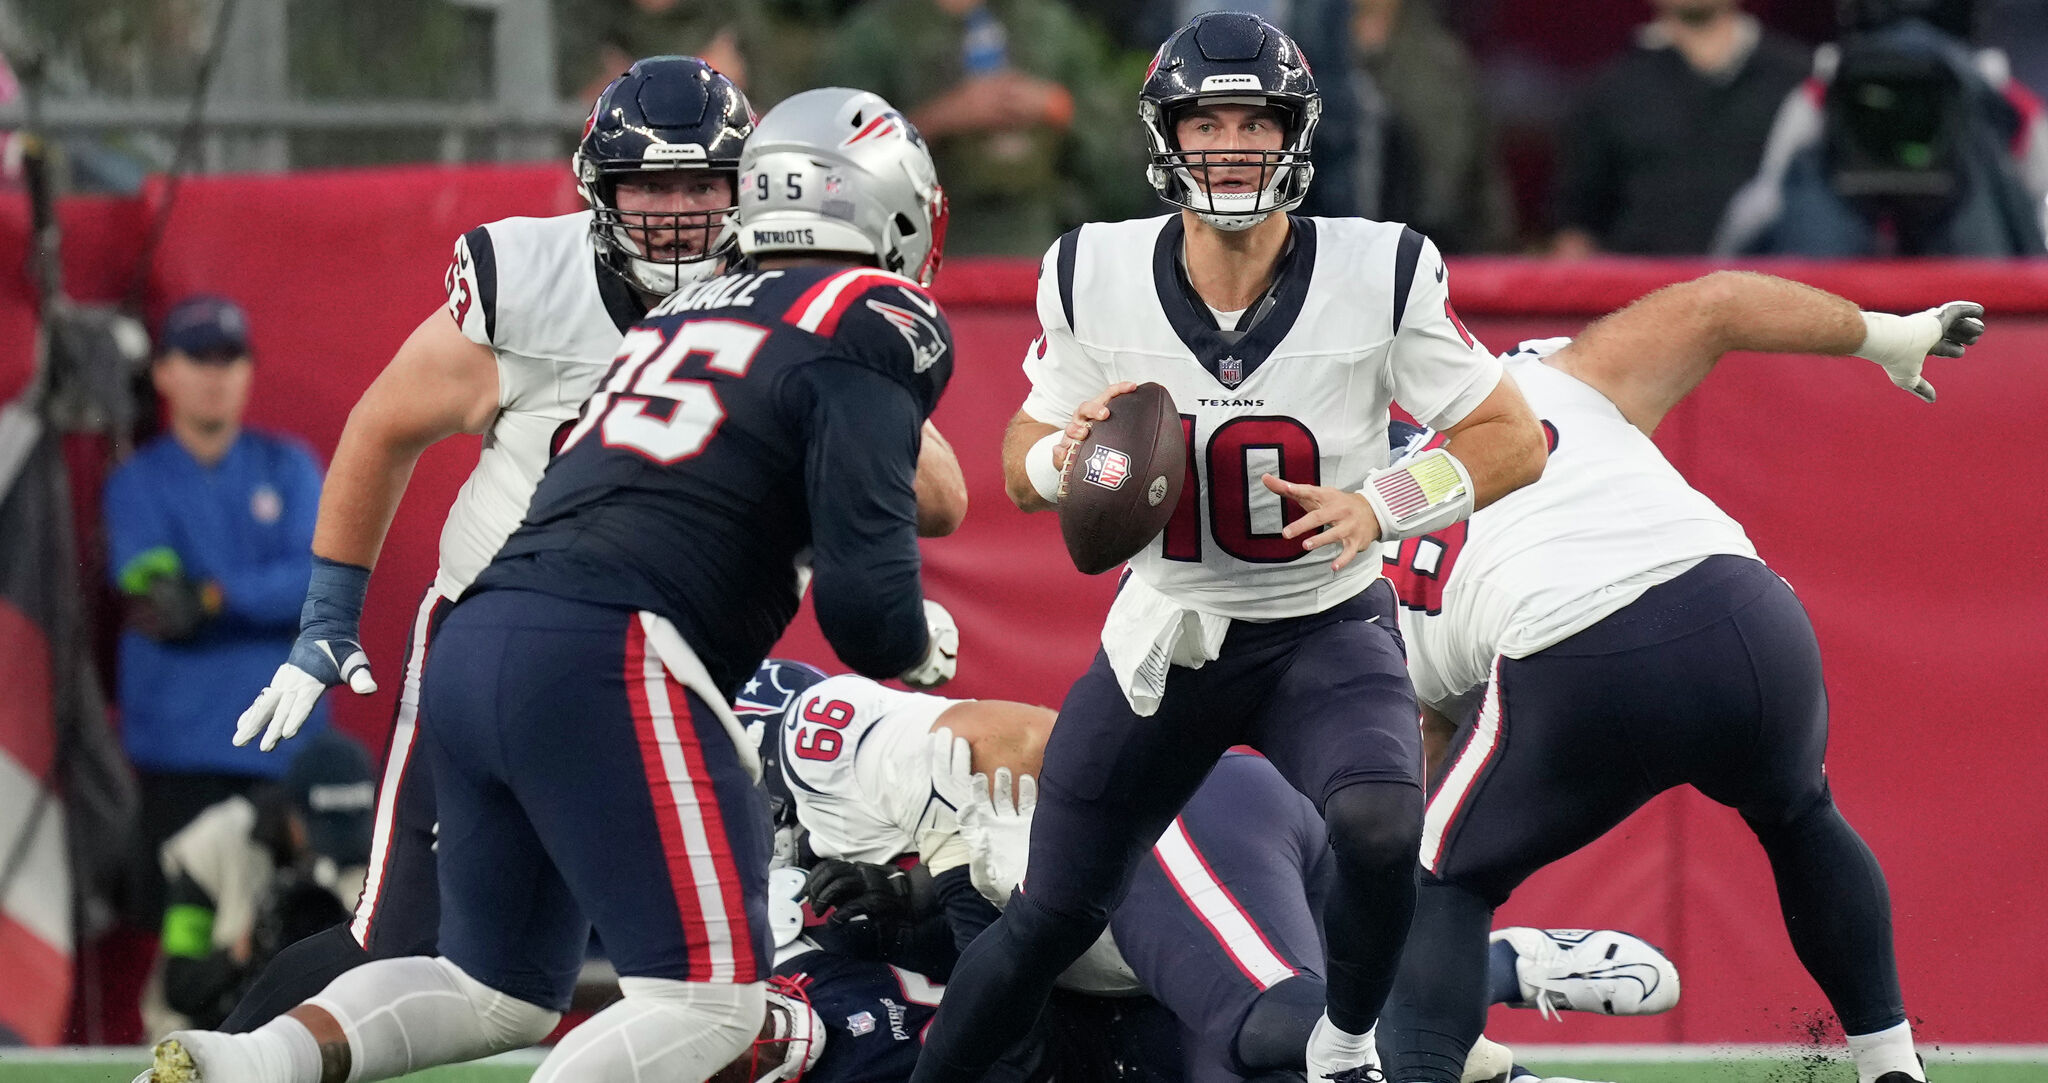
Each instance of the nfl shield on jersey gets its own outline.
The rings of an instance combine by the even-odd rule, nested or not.
[[[1500,376],[1500,363],[1466,334],[1450,309],[1441,257],[1423,237],[1401,226],[1358,219],[1293,218],[1289,251],[1245,332],[1223,331],[1187,287],[1181,263],[1182,219],[1177,216],[1083,226],[1059,239],[1044,259],[1036,304],[1045,335],[1024,362],[1033,387],[1023,409],[1038,421],[1063,426],[1077,407],[1115,381],[1160,382],[1181,410],[1191,474],[1174,515],[1159,539],[1131,561],[1133,573],[1181,605],[1228,617],[1270,619],[1319,612],[1364,590],[1379,574],[1378,561],[1362,559],[1333,574],[1327,552],[1304,553],[1299,541],[1281,538],[1282,527],[1303,511],[1265,490],[1260,475],[1357,490],[1389,458],[1385,435],[1390,401],[1439,426],[1455,425],[1492,391]],[[1078,467],[1080,481],[1115,488],[1129,467],[1101,451]]]
[[[1387,548],[1385,569],[1401,597],[1400,619],[1418,698],[1442,704],[1488,680],[1495,656],[1524,658],[1580,632],[1714,554],[1757,557],[1741,526],[1685,481],[1651,442],[1602,393],[1540,359],[1566,340],[1552,340],[1505,356],[1506,368],[1541,421],[1551,444],[1549,461],[1541,480],[1505,496],[1464,523]]]
[[[492,349],[497,357],[500,408],[485,437],[478,463],[450,508],[441,536],[437,588],[443,597],[458,598],[519,523],[549,457],[557,430],[574,418],[611,363],[626,330],[644,314],[644,305],[616,276],[600,268],[590,243],[591,211],[544,218],[513,217],[479,227],[459,237],[446,279],[448,312],[468,339]]]

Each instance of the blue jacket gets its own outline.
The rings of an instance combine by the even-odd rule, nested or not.
[[[131,629],[123,632],[119,655],[119,692],[124,746],[134,767],[146,771],[215,772],[280,777],[290,759],[230,744],[235,721],[290,653],[311,568],[311,545],[320,494],[321,469],[308,449],[295,441],[245,429],[219,463],[205,468],[168,434],[144,446],[108,478],[103,506],[110,553],[109,570],[118,587],[123,570],[148,551],[169,548],[188,579],[217,582],[222,593],[222,612],[191,641],[160,643]],[[307,723],[307,733],[327,725],[324,702]]]

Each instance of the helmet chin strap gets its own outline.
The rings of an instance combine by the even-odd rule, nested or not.
[[[1282,209],[1278,191],[1284,180],[1282,169],[1276,168],[1274,179],[1255,193],[1219,196],[1203,190],[1185,166],[1173,171],[1188,194],[1188,207],[1201,220],[1214,228],[1227,232],[1239,232],[1251,229]],[[1269,199],[1276,205],[1241,213],[1231,213],[1218,207],[1220,200],[1249,200],[1255,207]],[[1205,201],[1210,209],[1201,209],[1193,205]]]

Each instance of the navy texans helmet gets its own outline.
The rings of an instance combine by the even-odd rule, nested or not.
[[[716,274],[733,246],[725,224],[735,208],[740,153],[753,128],[754,115],[745,94],[726,77],[696,57],[658,56],[639,60],[601,92],[587,121],[572,162],[580,193],[593,209],[592,238],[602,263],[645,292],[665,296],[683,284]],[[716,209],[686,213],[621,212],[616,193],[622,178],[689,169],[726,180],[727,202]],[[649,250],[650,235],[671,237],[671,242]]]
[[[1242,12],[1209,12],[1196,17],[1169,36],[1155,55],[1140,94],[1139,110],[1150,148],[1148,180],[1166,201],[1193,211],[1214,227],[1232,231],[1248,229],[1272,214],[1300,205],[1314,176],[1309,152],[1322,112],[1322,101],[1307,61],[1289,35],[1255,15]],[[1219,104],[1266,106],[1279,112],[1284,128],[1282,148],[1269,151],[1184,151],[1178,146],[1176,123],[1188,109]],[[1213,194],[1196,175],[1204,165],[1260,164],[1266,172],[1257,191]]]
[[[781,768],[781,737],[787,716],[807,689],[827,679],[825,672],[799,661],[771,658],[763,661],[733,701],[734,712],[756,740],[763,766],[763,784],[768,794],[771,817],[779,834],[796,828],[796,804]]]

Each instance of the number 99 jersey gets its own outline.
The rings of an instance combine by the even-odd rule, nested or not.
[[[1291,218],[1290,240],[1266,295],[1240,314],[1217,313],[1192,292],[1182,264],[1183,222],[1178,216],[1084,226],[1060,238],[1042,264],[1036,305],[1043,330],[1023,364],[1033,387],[1022,408],[1037,421],[1063,427],[1077,407],[1115,381],[1158,382],[1168,389],[1180,413],[1190,464],[1180,503],[1160,537],[1131,560],[1132,573],[1184,606],[1233,618],[1274,619],[1317,613],[1362,591],[1380,575],[1376,551],[1364,552],[1341,573],[1332,573],[1330,550],[1307,553],[1280,531],[1304,511],[1264,489],[1263,472],[1299,483],[1357,490],[1388,458],[1386,435],[1391,400],[1434,427],[1454,426],[1491,393],[1501,377],[1501,364],[1467,333],[1450,308],[1443,260],[1426,238],[1400,225],[1356,219]]]

